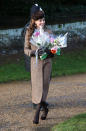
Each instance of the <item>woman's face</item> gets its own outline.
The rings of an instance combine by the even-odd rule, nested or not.
[[[41,18],[43,19],[39,19],[35,21],[35,24],[37,28],[40,28],[40,26],[44,27],[45,23],[45,18]]]

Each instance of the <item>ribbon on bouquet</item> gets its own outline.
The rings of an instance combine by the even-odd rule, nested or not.
[[[36,66],[38,62],[38,49],[40,48],[38,48],[35,53],[36,59]]]
[[[40,56],[41,61],[42,60],[46,59],[48,54],[45,52]],[[38,63],[38,52],[39,48],[38,48],[35,53],[36,59],[36,66]]]

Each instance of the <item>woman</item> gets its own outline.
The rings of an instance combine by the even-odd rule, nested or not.
[[[31,57],[31,77],[32,93],[32,103],[37,104],[37,107],[34,118],[33,123],[38,124],[39,122],[39,117],[41,106],[43,110],[43,113],[41,117],[42,120],[45,120],[47,116],[48,112],[48,109],[46,101],[47,96],[49,87],[51,72],[52,65],[51,61],[51,57],[54,55],[49,51],[51,50],[46,49],[46,51],[48,55],[46,59],[44,60],[42,60],[38,59],[37,67],[36,64],[36,60],[35,53],[37,49],[37,47],[31,44],[30,41],[32,35],[36,29],[38,30],[40,29],[40,25],[44,30],[48,31],[49,34],[51,32],[45,28],[45,16],[44,12],[41,8],[41,7],[36,4],[32,6],[31,11],[31,18],[29,27],[27,29],[25,37],[24,52]],[[43,51],[41,48],[39,49],[38,50],[38,56],[42,55]]]

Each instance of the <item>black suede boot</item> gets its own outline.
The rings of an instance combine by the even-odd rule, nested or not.
[[[41,103],[39,104],[37,104],[37,108],[35,114],[33,122],[33,124],[38,124],[39,122],[39,116],[41,108]]]
[[[46,119],[48,112],[49,111],[47,106],[49,105],[45,102],[42,102],[43,112],[42,116],[41,114],[41,119],[44,120]]]

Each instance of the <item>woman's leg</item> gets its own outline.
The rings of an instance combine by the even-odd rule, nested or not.
[[[41,103],[43,88],[43,74],[42,69],[43,65],[43,61],[39,60],[38,61],[37,65],[36,63],[36,59],[31,59],[31,65],[32,63],[31,68],[31,78],[32,92],[32,102],[33,104],[36,108],[33,121],[34,124],[38,124],[39,122],[39,118],[41,107]]]
[[[43,86],[42,99],[41,101],[46,101],[48,93],[49,87],[51,76],[52,63],[50,62],[48,62],[44,64],[43,71]]]
[[[39,60],[38,61],[37,65],[36,63],[36,59],[32,58],[34,59],[31,59],[31,80],[32,94],[32,103],[37,104],[41,102],[43,89],[43,74],[42,70],[43,64],[42,65],[43,61]]]
[[[43,113],[41,117],[42,120],[45,120],[47,116],[48,112],[48,104],[46,102],[47,95],[48,93],[50,80],[51,74],[52,63],[50,62],[46,62],[48,63],[45,63],[43,70],[43,89],[42,102]]]

